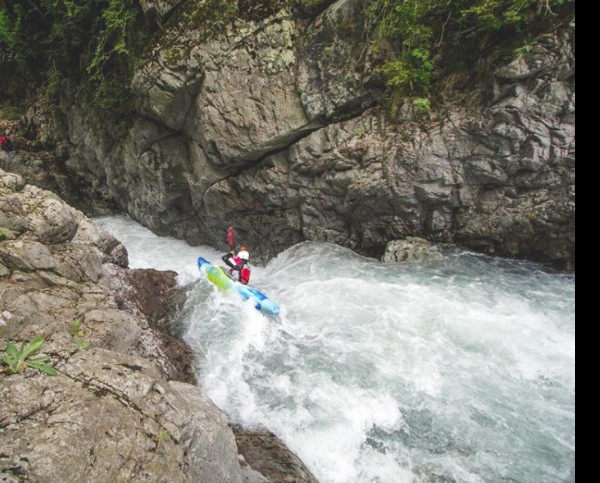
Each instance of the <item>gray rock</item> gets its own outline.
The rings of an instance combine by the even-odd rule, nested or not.
[[[71,240],[77,232],[78,227],[82,214],[64,203],[51,193],[45,192],[34,186],[27,186],[21,191],[28,196],[26,198],[36,200],[31,203],[26,203],[26,209],[31,210],[28,216],[29,228],[36,237],[42,242],[50,245],[62,243]]]
[[[232,427],[240,454],[240,462],[244,468],[254,468],[267,478],[266,481],[298,483],[318,483],[318,481],[295,454],[290,451],[276,435],[267,431],[246,430],[238,426]],[[260,482],[265,480],[255,480]]]
[[[140,0],[140,5],[147,17],[160,25],[168,15],[172,12],[175,7],[182,2],[179,0]]]
[[[387,263],[409,262],[418,261],[442,259],[441,255],[430,242],[424,239],[416,237],[408,237],[402,240],[393,240],[386,245],[385,252],[381,259],[382,262]]]
[[[89,220],[84,218],[79,223],[77,231],[72,240],[75,243],[87,244],[97,246],[101,251],[103,255],[103,262],[113,263],[124,268],[128,266],[128,254],[126,248],[113,236],[100,227]]]
[[[213,481],[237,483],[261,480],[252,469],[241,468],[234,436],[226,417],[211,401],[200,393],[190,372],[193,363],[191,352],[183,343],[151,327],[148,317],[167,319],[166,312],[157,317],[159,299],[168,305],[182,302],[172,292],[176,281],[173,273],[130,271],[113,263],[110,255],[119,243],[93,227],[88,219],[47,192],[15,181],[18,177],[0,170],[1,195],[13,201],[0,205],[2,220],[21,212],[23,231],[13,239],[0,240],[0,308],[12,314],[5,331],[0,334],[0,352],[4,352],[8,340],[26,343],[38,335],[45,339],[40,353],[49,356],[47,363],[58,370],[58,375],[50,376],[33,368],[12,375],[6,364],[0,362],[0,480],[5,481]],[[187,353],[187,359],[172,357],[176,350]],[[194,384],[175,381],[170,377],[185,379]],[[50,221],[49,214],[58,215]]]
[[[51,250],[45,245],[39,242],[31,240],[12,240],[2,244],[0,248],[0,255],[5,265],[13,269],[28,271],[39,269],[53,269],[56,265],[56,261],[53,256]]]
[[[233,434],[227,426],[225,417],[210,401],[200,395],[194,386],[162,380],[154,366],[141,359],[100,349],[80,351],[68,357],[54,355],[53,360],[60,373],[56,378],[34,373],[4,377],[0,392],[3,402],[0,413],[3,456],[0,460],[0,474],[3,478],[18,477],[23,481],[107,481],[112,478],[121,481],[242,481]]]
[[[385,106],[378,107],[382,86],[365,43],[364,0],[322,1],[296,18],[285,8],[262,19],[241,20],[218,35],[208,36],[206,31],[174,16],[161,33],[162,45],[157,44],[139,65],[133,81],[137,114],[126,135],[117,137],[110,126],[93,126],[73,93],[62,96],[60,108],[67,123],[57,124],[56,144],[67,146],[64,175],[53,180],[96,213],[120,209],[159,234],[176,236],[194,244],[222,246],[225,227],[234,225],[241,241],[252,248],[255,261],[264,261],[292,245],[306,239],[340,244],[360,252],[381,256],[388,241],[415,235],[436,242],[451,242],[496,255],[525,257],[567,269],[574,269],[575,81],[574,25],[567,25],[531,41],[531,51],[499,65],[482,58],[482,81],[465,98],[448,97],[439,113],[418,114],[408,100],[391,123]],[[40,182],[47,182],[53,167],[37,168],[36,160],[24,156],[21,163],[10,164]],[[0,221],[16,234],[23,229],[18,210]],[[168,12],[172,2],[145,2],[146,11]],[[78,179],[82,186],[69,186],[66,174]],[[66,240],[72,232],[51,235]],[[123,251],[112,255],[123,262]]]

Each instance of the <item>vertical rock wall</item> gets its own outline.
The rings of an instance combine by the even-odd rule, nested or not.
[[[65,97],[62,104],[67,152],[65,167],[78,180],[91,211],[117,207],[157,232],[187,239],[190,243],[222,246],[226,226],[234,224],[241,240],[253,250],[256,259],[265,259],[301,240],[321,240],[342,244],[361,252],[381,255],[388,240],[410,236],[460,244],[493,254],[531,258],[563,268],[574,268],[575,85],[574,24],[532,41],[532,50],[502,64],[484,69],[480,84],[461,97],[449,98],[442,109],[427,117],[404,107],[393,121],[388,118],[386,107],[379,105],[382,91],[366,43],[364,0],[341,0],[323,3],[324,10],[314,19],[301,19],[284,10],[262,20],[238,21],[221,35],[208,37],[202,28],[182,21],[169,23],[136,72],[133,82],[138,116],[125,137],[118,140],[90,125],[73,97]],[[169,2],[146,2],[149,10],[170,16]]]

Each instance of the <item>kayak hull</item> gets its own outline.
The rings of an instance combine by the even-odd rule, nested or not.
[[[238,294],[244,300],[252,300],[255,304],[256,309],[269,314],[275,314],[279,313],[280,309],[279,305],[270,299],[263,293],[249,286],[240,283],[231,279],[225,272],[222,267],[213,265],[212,263],[202,257],[198,257],[198,268],[205,273],[209,281],[222,290],[227,292],[232,291]]]

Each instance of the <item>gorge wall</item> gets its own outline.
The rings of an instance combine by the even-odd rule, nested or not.
[[[51,181],[70,198],[77,199],[92,213],[122,210],[159,234],[169,234],[196,244],[223,246],[226,226],[235,225],[239,241],[249,246],[256,260],[265,260],[303,239],[332,242],[379,257],[388,241],[413,236],[453,243],[497,255],[526,258],[574,270],[575,221],[575,68],[574,23],[535,38],[527,52],[481,59],[475,67],[477,83],[465,72],[438,81],[437,88],[449,91],[443,104],[430,113],[419,112],[407,102],[392,114],[382,102],[383,87],[365,39],[364,0],[323,1],[323,10],[311,18],[299,18],[284,9],[266,18],[237,22],[219,36],[207,38],[203,29],[184,19],[165,24],[133,77],[136,113],[125,135],[116,135],[111,126],[90,122],[76,96],[63,94],[58,117],[52,122],[60,162]],[[141,2],[154,23],[168,17],[180,2]],[[34,176],[53,167],[24,157],[4,167]],[[32,111],[26,122],[40,133],[39,116]]]

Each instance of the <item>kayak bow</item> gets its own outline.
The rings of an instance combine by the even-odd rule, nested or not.
[[[227,292],[234,291],[245,300],[251,299],[255,304],[256,309],[268,314],[278,314],[280,310],[279,305],[270,299],[263,293],[249,286],[240,283],[231,279],[225,272],[222,267],[213,265],[212,263],[202,257],[198,257],[198,266],[201,271],[205,273],[209,281],[216,285],[219,289]]]

